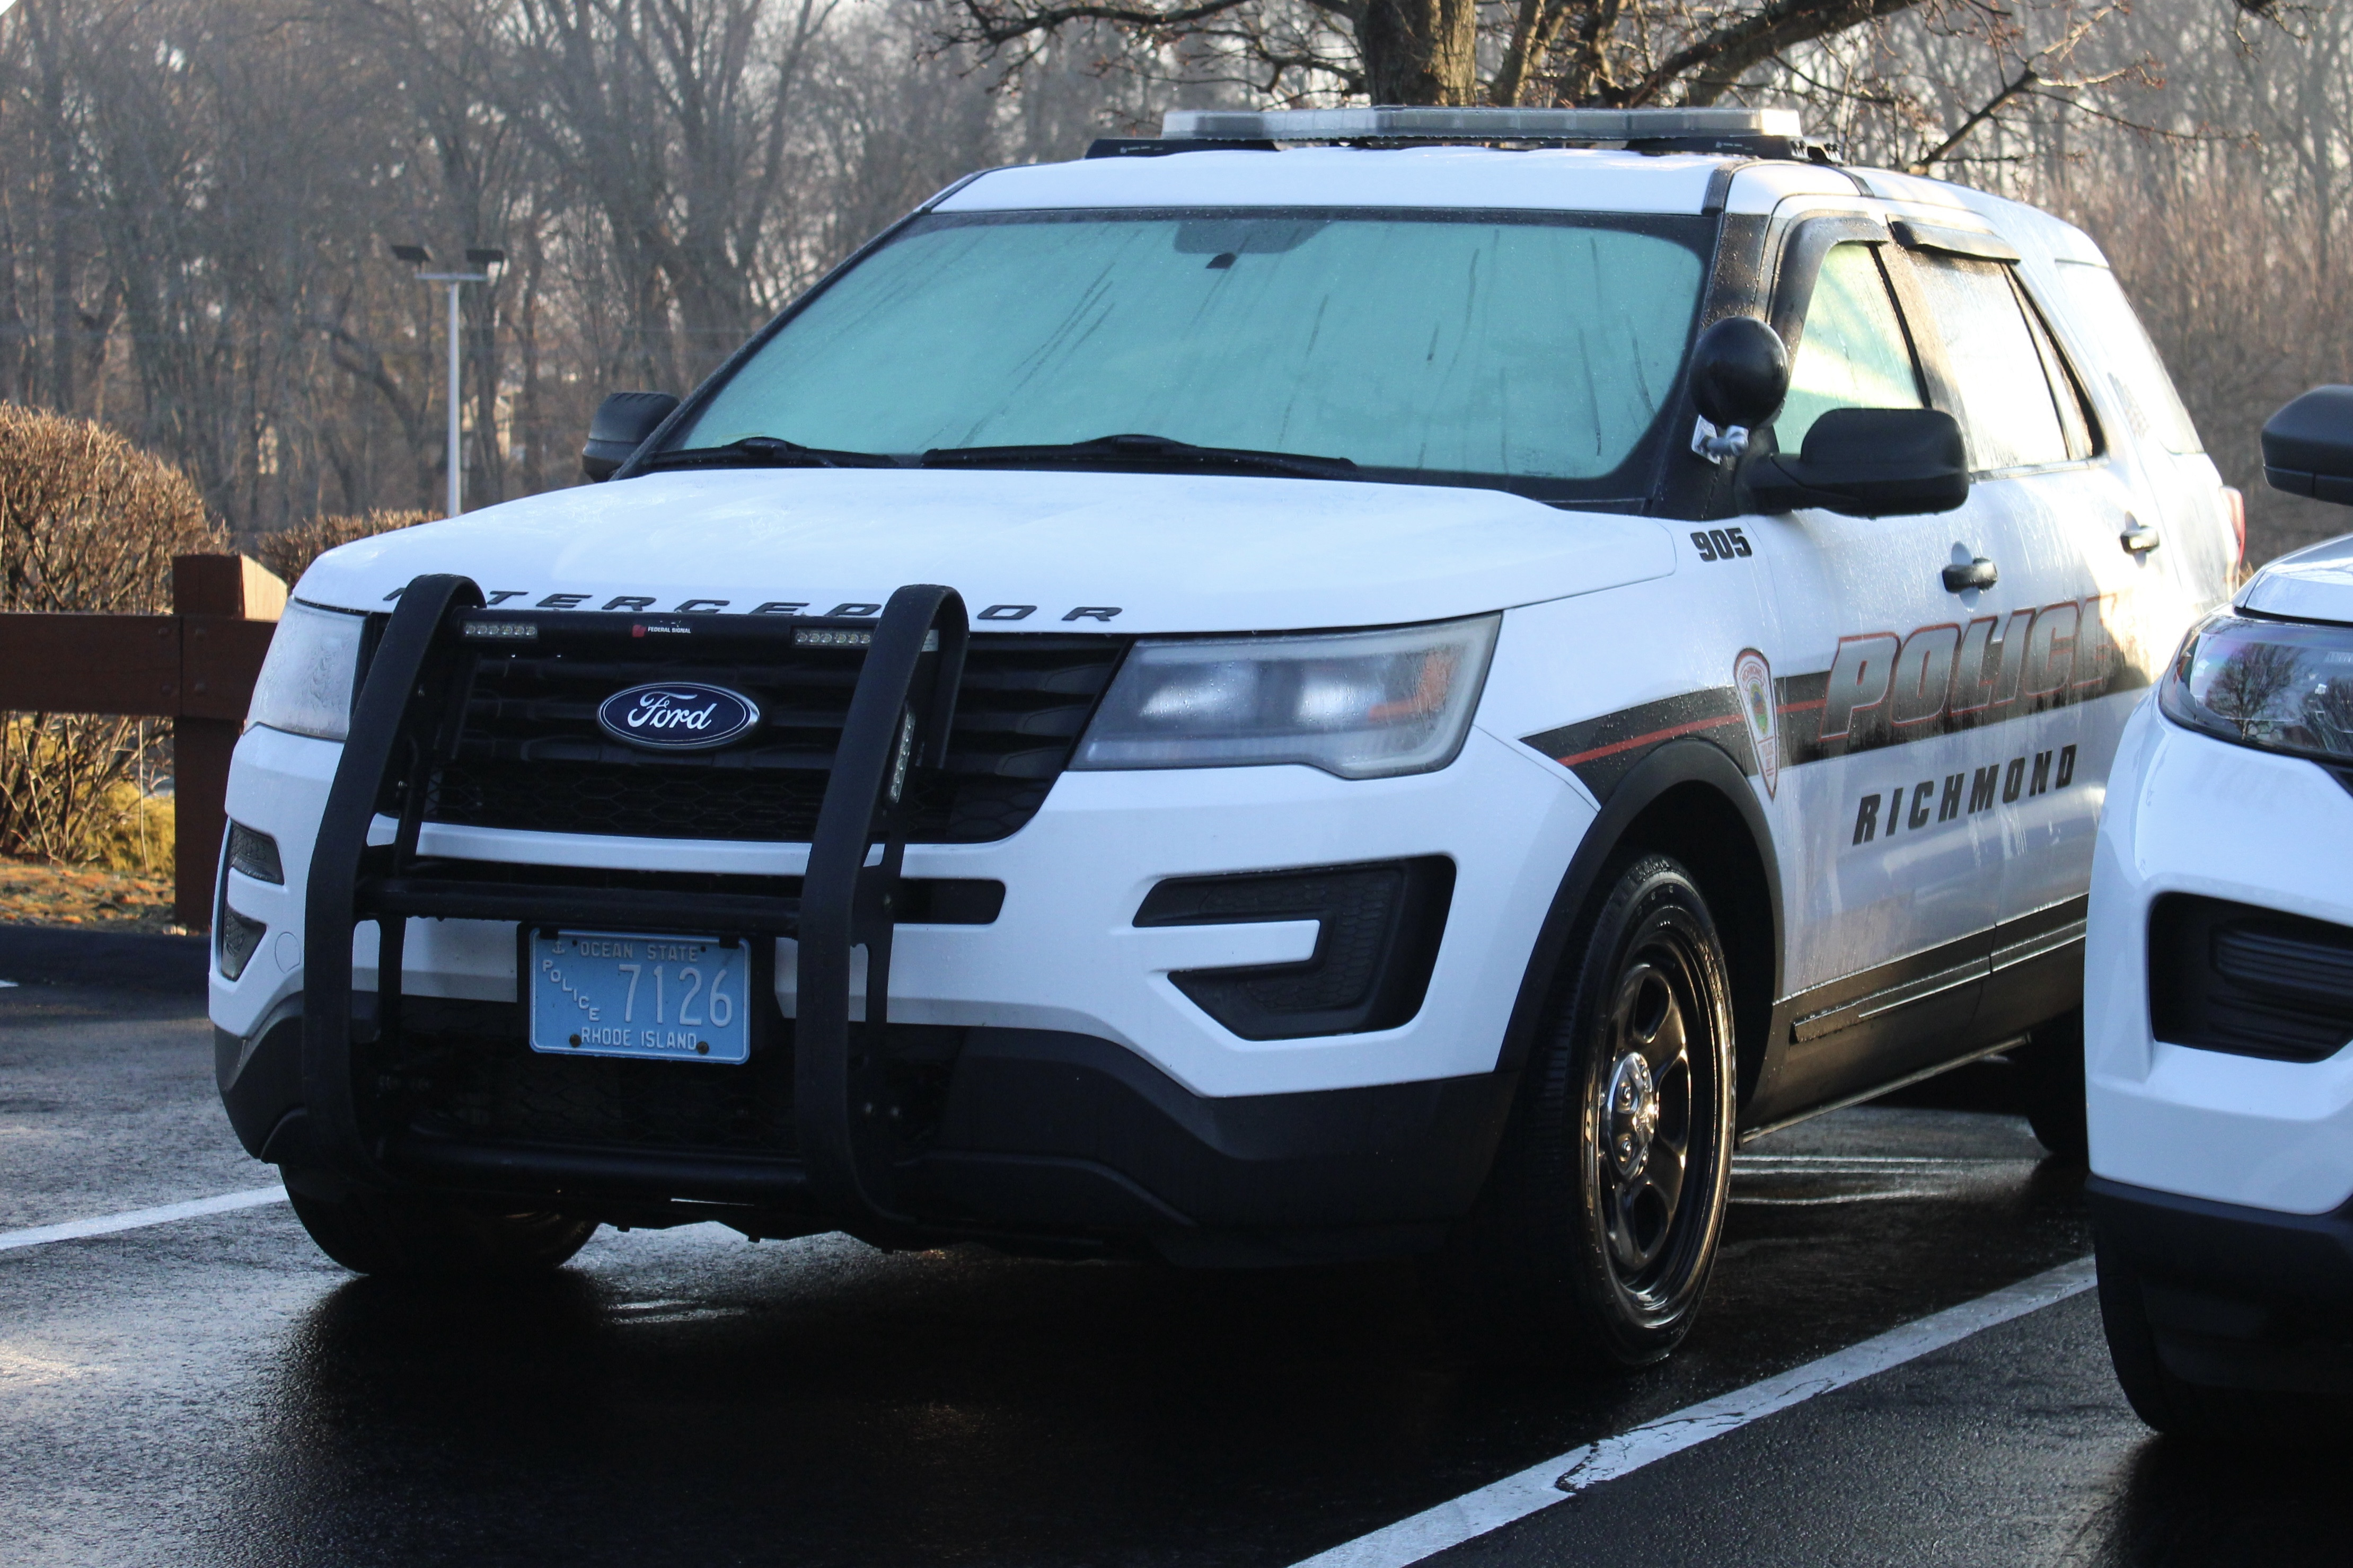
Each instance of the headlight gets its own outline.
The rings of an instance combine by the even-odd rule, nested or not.
[[[1080,747],[1072,767],[1099,770],[1304,763],[1349,779],[1422,773],[1445,766],[1459,752],[1482,684],[1500,617],[1489,616],[1440,625],[1316,636],[1141,641],[1130,652]]]
[[[322,609],[290,601],[279,622],[253,693],[247,723],[339,742],[347,736],[364,616]]]
[[[2191,633],[2158,690],[2161,711],[2179,724],[2234,742],[2339,763],[2353,760],[2353,627],[2255,619],[2223,614],[2210,618]]]

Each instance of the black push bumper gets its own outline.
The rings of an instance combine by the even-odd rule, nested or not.
[[[2103,1258],[2122,1263],[2138,1280],[2160,1354],[2179,1376],[2209,1386],[2274,1387],[2309,1392],[2353,1392],[2353,1203],[2333,1212],[2309,1215],[2283,1213],[2158,1192],[2093,1176],[2086,1186]]]
[[[843,626],[779,617],[678,617],[715,649],[756,661],[760,638],[868,638],[798,886],[748,891],[512,870],[421,856],[417,847],[437,767],[457,749],[475,665],[528,637],[598,659],[597,636],[629,636],[628,617],[486,612],[472,583],[428,575],[407,585],[370,660],[310,865],[301,1009],[252,1038],[219,1037],[222,1095],[247,1149],[315,1183],[448,1191],[638,1225],[717,1217],[759,1235],[837,1227],[883,1240],[958,1235],[1089,1247],[1143,1238],[1178,1259],[1243,1262],[1418,1249],[1471,1206],[1499,1136],[1512,1091],[1508,1075],[1230,1100],[1198,1098],[1115,1042],[1049,1031],[893,1026],[887,1007],[892,927],[901,916],[908,797],[945,758],[968,634],[962,602],[945,587],[902,587],[877,620]],[[520,1005],[402,996],[402,937],[414,917],[741,936],[758,955],[774,938],[797,940],[797,1018],[755,1018],[753,1059],[741,1067],[536,1058],[523,1043]],[[354,993],[349,957],[357,926],[379,927],[378,992]],[[864,1020],[850,1019],[851,948],[869,956]],[[370,846],[370,828],[387,814],[397,822],[390,844]]]

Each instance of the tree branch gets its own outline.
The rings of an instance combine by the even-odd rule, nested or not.
[[[1793,47],[1914,8],[1925,0],[1775,0],[1758,12],[1709,32],[1666,57],[1627,89],[1610,95],[1612,105],[1632,107],[1655,102],[1678,83],[1686,84],[1682,101],[1694,107],[1712,104],[1754,67]]]
[[[1048,33],[1077,22],[1104,22],[1155,37],[1166,37],[1237,10],[1251,0],[1201,0],[1197,4],[1168,8],[1110,3],[1082,3],[1029,9],[1016,0],[1008,5],[996,0],[958,0],[965,25],[949,29],[948,42],[976,45],[992,52],[1018,40]]]
[[[2004,103],[2029,89],[2040,79],[2034,67],[2031,64],[2022,68],[2017,77],[2008,83],[1965,119],[1959,127],[1936,147],[1910,164],[1908,173],[1924,175],[1929,173],[1933,165],[1949,154],[1978,126],[1993,116]]]

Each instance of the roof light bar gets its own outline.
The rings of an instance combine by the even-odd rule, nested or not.
[[[1599,142],[1719,138],[1804,138],[1799,111],[1786,109],[1720,108],[1620,110],[1411,107],[1407,106],[1253,111],[1215,110],[1166,111],[1161,131],[1163,139],[1294,142],[1366,140],[1393,140]]]

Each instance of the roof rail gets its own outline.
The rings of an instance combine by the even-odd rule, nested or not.
[[[1829,145],[1806,138],[1799,112],[1788,109],[1708,108],[1622,110],[1409,107],[1367,107],[1281,110],[1177,110],[1166,112],[1160,139],[1122,139],[1090,155],[1148,155],[1222,146],[1314,142],[1399,142],[1615,144],[1644,152],[1715,152],[1817,162],[1831,162]]]

